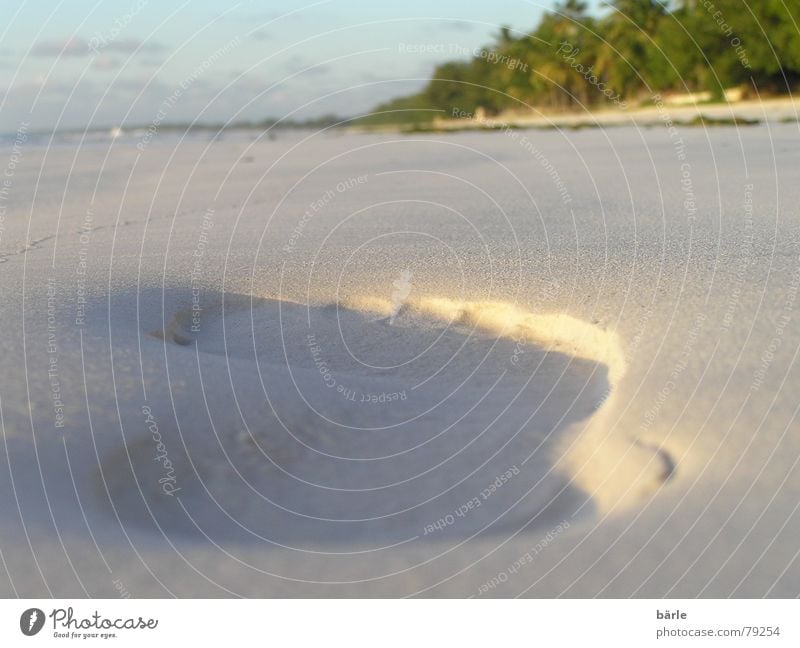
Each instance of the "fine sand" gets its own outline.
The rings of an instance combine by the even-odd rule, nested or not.
[[[135,136],[81,146],[75,141],[24,145],[5,192],[0,233],[1,418],[4,460],[0,462],[1,595],[30,597],[199,596],[797,596],[800,552],[797,327],[800,132],[796,123],[745,127],[526,131],[414,136],[294,133],[271,140],[232,132],[215,141],[157,139],[137,150]]]

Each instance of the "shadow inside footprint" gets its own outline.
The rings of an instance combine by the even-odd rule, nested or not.
[[[384,547],[414,541],[459,540],[485,533],[500,533],[551,526],[571,517],[586,497],[553,469],[552,449],[565,428],[592,415],[609,387],[604,365],[545,350],[535,345],[428,318],[410,310],[397,313],[391,323],[376,314],[333,306],[314,306],[236,296],[219,297],[219,308],[206,308],[194,327],[190,311],[177,312],[162,339],[168,341],[166,357],[153,352],[153,362],[167,361],[182,385],[167,384],[171,401],[153,405],[153,418],[158,420],[158,440],[149,432],[130,435],[130,441],[104,464],[103,473],[114,505],[123,522],[203,541],[273,543],[294,548],[342,543]]]

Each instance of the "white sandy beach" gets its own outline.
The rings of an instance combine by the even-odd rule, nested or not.
[[[795,123],[800,117],[799,107],[793,96],[767,97],[756,100],[728,100],[716,102],[702,101],[692,94],[666,94],[654,93],[640,105],[602,109],[585,106],[569,111],[530,107],[523,110],[509,111],[494,115],[478,114],[456,109],[442,115],[438,115],[428,124],[422,124],[423,128],[439,131],[454,131],[517,128],[547,129],[556,128],[566,129],[575,128],[634,126],[643,128],[676,124],[683,126],[700,123],[710,125],[738,122],[742,125],[761,123]],[[398,130],[397,125],[388,125],[383,129],[390,132]],[[356,132],[375,130],[356,126],[351,129]]]
[[[0,354],[0,416],[4,456],[0,464],[0,595],[30,597],[133,596],[784,597],[800,595],[800,426],[797,421],[800,335],[797,323],[800,133],[796,124],[770,122],[750,127],[553,130],[434,135],[280,134],[275,141],[232,133],[214,141],[163,137],[137,149],[134,135],[83,146],[74,141],[21,143],[0,202]]]

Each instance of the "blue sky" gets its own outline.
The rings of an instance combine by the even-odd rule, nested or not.
[[[240,121],[286,116],[306,117],[329,113],[352,115],[366,111],[382,100],[418,89],[438,62],[459,57],[460,48],[472,49],[490,43],[502,24],[523,32],[530,30],[553,1],[485,0],[479,2],[406,0],[400,3],[358,0],[290,1],[140,0],[3,0],[4,21],[0,26],[0,132],[14,132],[21,122],[29,122],[32,130],[40,130],[144,124],[160,119],[163,123]],[[434,46],[428,51],[409,52],[409,45]]]

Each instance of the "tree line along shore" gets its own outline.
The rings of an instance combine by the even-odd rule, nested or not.
[[[800,82],[800,30],[789,9],[797,1],[767,0],[746,3],[742,0],[611,0],[601,15],[590,15],[586,1],[568,0],[546,14],[528,35],[504,27],[488,47],[465,51],[470,57],[439,64],[422,90],[381,104],[355,123],[364,126],[401,124],[426,126],[437,119],[479,115],[490,116],[528,111],[532,109],[567,112],[575,109],[633,108],[653,106],[655,96],[682,95],[692,103],[747,100],[788,94]]]

